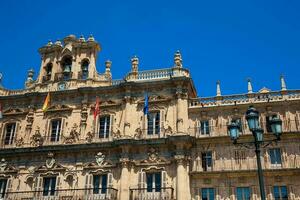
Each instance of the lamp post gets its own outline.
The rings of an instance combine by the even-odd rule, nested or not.
[[[257,163],[257,169],[259,181],[261,200],[265,200],[264,180],[262,171],[260,155],[262,145],[266,146],[271,143],[279,141],[282,131],[282,120],[281,120],[277,117],[273,117],[270,121],[271,128],[273,133],[275,137],[275,139],[271,140],[264,140],[263,137],[263,129],[260,127],[259,122],[259,112],[252,106],[250,106],[247,111],[246,114],[246,118],[248,125],[249,128],[254,138],[254,141],[250,142],[238,143],[237,140],[239,137],[240,124],[234,121],[229,124],[228,127],[229,134],[234,144],[245,145],[245,146],[250,144],[254,146],[256,155]]]

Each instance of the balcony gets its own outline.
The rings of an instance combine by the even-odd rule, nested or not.
[[[165,187],[160,189],[154,188],[150,189],[148,188],[144,188],[130,189],[130,200],[173,200],[174,198],[174,189],[170,187]]]
[[[92,189],[76,189],[62,190],[58,190],[48,191],[48,196],[47,194],[46,196],[44,191],[27,191],[13,192],[5,193],[4,196],[0,197],[0,200],[4,199],[15,200],[117,200],[117,190],[113,188],[99,188],[99,194],[93,194],[94,189],[90,188]],[[100,192],[104,190],[104,194]]]

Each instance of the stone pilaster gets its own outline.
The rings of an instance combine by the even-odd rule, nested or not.
[[[130,163],[129,154],[129,148],[130,147],[126,146],[122,148],[122,154],[120,159],[121,173],[120,182],[120,186],[119,199],[122,200],[129,200],[129,192],[130,182],[127,180],[130,180],[129,168]]]
[[[186,91],[185,93],[183,88],[177,88],[176,94],[177,102],[176,122],[177,126],[177,134],[186,134],[187,132],[186,125],[188,121],[188,104]]]

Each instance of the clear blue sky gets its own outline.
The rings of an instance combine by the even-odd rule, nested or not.
[[[96,1],[62,0],[58,1],[24,0],[7,0],[1,2],[0,13],[1,29],[0,34],[0,70],[4,76],[3,85],[10,89],[23,88],[28,68],[34,68],[37,73],[40,66],[40,57],[37,50],[49,40],[61,39],[70,34],[78,35],[83,34],[86,38],[91,32],[102,47],[97,64],[98,71],[103,72],[105,59],[112,59],[112,73],[114,79],[123,77],[130,69],[130,57],[136,54],[140,60],[140,70],[170,67],[173,63],[173,54],[178,48],[182,53],[184,66],[190,69],[199,96],[214,96],[216,92],[216,81],[221,80],[222,94],[228,94],[243,93],[247,91],[247,77],[251,77],[255,92],[264,86],[276,91],[280,88],[279,75],[284,74],[289,89],[300,89],[300,23],[300,0],[285,0],[246,0],[226,1],[222,0],[168,1],[159,0],[143,1]]]

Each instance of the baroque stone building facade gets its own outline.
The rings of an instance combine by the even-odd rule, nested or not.
[[[260,199],[256,166],[255,151],[233,145],[227,133],[227,125],[233,120],[240,122],[241,141],[252,141],[252,136],[247,126],[244,113],[251,104],[260,111],[260,122],[264,130],[264,138],[271,138],[269,123],[270,116],[278,116],[283,122],[283,132],[281,141],[265,147],[261,155],[265,182],[265,188],[268,199],[300,199],[300,90],[287,90],[282,76],[281,81],[281,90],[274,91],[264,88],[254,93],[249,79],[247,94],[221,96],[220,83],[217,83],[217,92],[216,97],[198,98],[189,70],[184,68],[180,52],[175,52],[174,65],[166,69],[139,71],[139,60],[134,56],[131,61],[131,71],[121,80],[113,80],[111,73],[111,62],[106,60],[104,73],[97,72],[96,67],[97,54],[101,47],[91,35],[87,40],[70,35],[61,42],[50,43],[39,49],[42,61],[38,78],[34,80],[34,71],[30,70],[23,90],[10,90],[0,87],[0,102],[3,108],[3,116],[0,120],[0,198],[5,199],[77,199],[152,200],[156,199],[171,200],[199,200],[228,199],[233,200]],[[48,92],[51,100],[49,107],[44,113],[42,107]],[[94,118],[95,104],[97,95],[100,100],[100,113]],[[148,93],[148,113],[144,114],[145,98]]]

